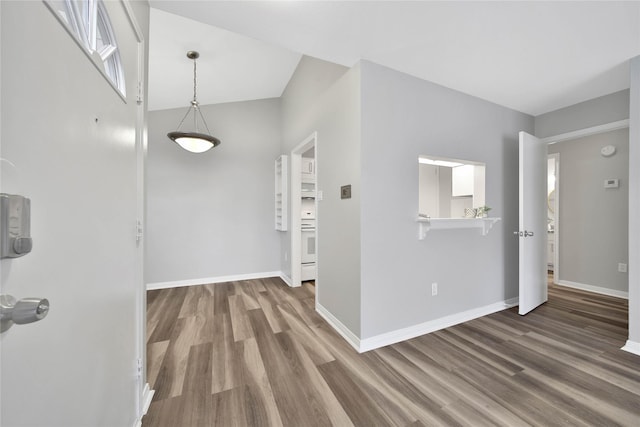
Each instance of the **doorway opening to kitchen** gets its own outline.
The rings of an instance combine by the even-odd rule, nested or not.
[[[317,133],[314,132],[291,151],[291,272],[292,286],[296,287],[306,283],[316,285],[317,269],[317,236],[316,232],[317,210],[316,185],[317,157],[316,153],[317,139]]]

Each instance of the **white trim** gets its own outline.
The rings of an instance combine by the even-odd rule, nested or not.
[[[138,239],[136,243],[136,307],[136,355],[139,365],[138,377],[136,383],[137,392],[136,401],[139,418],[138,423],[142,424],[142,417],[146,414],[152,399],[154,392],[146,382],[142,385],[146,378],[147,369],[146,352],[146,298],[144,274],[144,255],[146,243]],[[146,152],[147,143],[146,136],[146,108],[139,97],[136,112],[136,144],[135,148],[136,154],[136,220],[140,222],[141,232],[145,222],[145,200],[144,193],[145,185],[144,180],[145,174]],[[134,12],[128,0],[121,0],[121,4],[137,42],[136,84],[140,89],[145,83],[146,71],[145,54],[146,50],[145,39]],[[121,63],[117,70],[118,77],[123,84],[122,91],[118,89],[117,93],[122,96],[126,103],[126,83],[121,57],[116,60]],[[104,12],[108,15],[105,5],[101,2]],[[136,97],[142,95],[138,89]],[[110,78],[106,78],[111,83],[114,88],[114,85]],[[109,31],[114,31],[110,23]],[[115,44],[116,37],[112,34]]]
[[[290,287],[294,287],[293,284],[292,279],[283,272],[280,272],[279,277]]]
[[[625,345],[620,349],[639,356],[640,356],[640,342],[635,342],[628,340]]]
[[[103,63],[98,63],[92,54],[90,46],[87,46],[74,29],[71,22],[67,23],[60,15],[58,10],[55,5],[56,0],[42,0],[53,15],[84,53],[90,61],[107,82],[114,90],[124,103],[127,103],[126,87],[120,88],[107,74]],[[131,8],[127,8],[126,2],[122,0],[121,4],[130,23],[136,22],[135,15],[131,15],[133,12]],[[139,27],[132,25],[132,28],[139,42],[143,41],[142,34],[138,32]],[[78,24],[78,29],[84,29],[82,25]],[[108,26],[112,27],[110,17]]]
[[[274,277],[283,277],[283,273],[279,271],[272,271],[270,272],[265,272],[242,274],[236,275],[222,276],[175,281],[162,282],[148,283],[146,287],[149,290],[163,289],[187,286],[191,286],[207,284],[221,283],[225,282],[258,279]]]
[[[419,324],[389,332],[372,337],[360,340],[359,352],[365,352],[430,333],[497,312],[513,307],[518,304],[518,298],[511,299],[476,308]]]
[[[142,399],[143,405],[141,409],[138,420],[135,422],[134,427],[142,427],[142,420],[143,416],[147,414],[149,408],[156,390],[151,390],[149,385],[150,384],[146,383],[143,390]]]
[[[629,119],[626,119],[609,123],[578,130],[549,137],[541,138],[542,141],[551,144],[597,134],[629,127]]]
[[[628,322],[629,326],[628,339],[636,343],[640,342],[640,238],[640,222],[637,213],[640,208],[640,54],[630,60],[630,119],[629,144],[629,183],[628,187],[629,195],[628,244],[628,286],[630,295]]]
[[[138,42],[144,42],[144,38],[143,33],[139,24],[136,18],[135,12],[133,10],[130,4],[130,0],[120,0],[126,12],[129,22],[133,29],[136,35]]]
[[[361,342],[359,338],[347,327],[338,319],[324,307],[316,301],[316,310],[320,316],[324,318],[325,321],[348,342],[356,351],[361,352]]]
[[[552,153],[547,156],[553,158],[555,165],[555,185],[554,192],[555,190],[554,205],[554,231],[553,242],[554,246],[553,269],[553,280],[556,284],[560,279],[560,264],[559,260],[560,246],[559,232],[560,228],[560,174],[560,153]]]
[[[564,280],[560,280],[555,283],[561,286],[582,290],[600,294],[610,296],[626,299],[628,299],[628,292],[597,286],[585,284]]]
[[[400,329],[364,339],[359,338],[337,318],[316,300],[316,310],[321,317],[357,351],[361,353],[376,349],[420,336],[501,311],[518,305],[518,298],[512,298],[510,299],[443,317],[419,324]]]
[[[315,131],[291,150],[291,186],[290,191],[291,201],[290,205],[291,211],[291,228],[290,232],[291,238],[291,275],[292,287],[301,286],[301,220],[300,216],[301,204],[301,155],[309,149],[316,146],[317,140],[317,132]],[[317,209],[317,198],[316,200],[316,211]],[[316,259],[316,270],[318,264]],[[317,220],[317,211],[316,213],[316,222]]]
[[[150,390],[150,386],[147,382],[144,387],[143,394],[143,406],[142,415],[146,414],[149,408],[156,390]]]

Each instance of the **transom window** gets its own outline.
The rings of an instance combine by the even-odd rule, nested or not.
[[[45,0],[45,2],[63,24],[76,41],[104,74],[110,82],[122,95],[126,96],[124,73],[115,36],[107,10],[102,0]]]

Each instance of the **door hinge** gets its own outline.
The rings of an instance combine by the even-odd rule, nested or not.
[[[142,377],[142,372],[143,366],[141,357],[136,360],[136,374],[138,378]]]
[[[137,220],[136,223],[136,243],[138,243],[142,240],[143,236],[143,231],[142,222],[141,220]]]
[[[143,103],[143,93],[142,82],[140,81],[138,81],[137,88],[137,104],[140,105]]]

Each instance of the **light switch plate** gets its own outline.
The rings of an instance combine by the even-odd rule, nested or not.
[[[351,197],[351,185],[346,185],[341,187],[341,199],[350,199]]]
[[[604,182],[604,188],[619,188],[619,179],[606,179]]]

